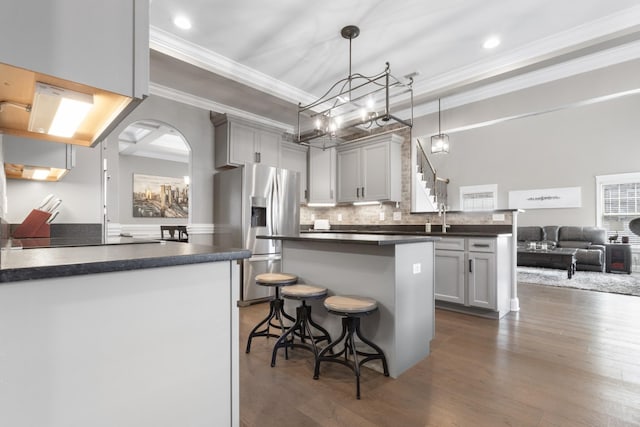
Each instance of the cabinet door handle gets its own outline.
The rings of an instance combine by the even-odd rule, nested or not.
[[[490,247],[490,245],[488,244],[473,244],[473,247],[486,248]]]
[[[470,259],[469,262],[469,272],[472,273],[473,273],[473,260]]]
[[[362,196],[364,199],[365,195],[365,187],[360,188],[362,189]]]
[[[261,161],[261,153],[259,152],[255,152],[255,159],[256,163],[260,163]]]
[[[360,187],[357,187],[357,198],[360,198]]]

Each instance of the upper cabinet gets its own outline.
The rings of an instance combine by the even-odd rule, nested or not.
[[[300,176],[300,203],[306,203],[308,191],[307,190],[307,156],[308,148],[299,144],[288,142],[282,142],[281,151],[280,168],[287,169],[299,172]]]
[[[16,36],[0,38],[0,48],[3,63],[77,83],[128,96],[142,97],[147,94],[148,77],[149,21],[148,0],[111,0],[107,2],[89,2],[85,0],[49,0],[45,2],[26,0],[5,3],[0,18],[3,34]],[[21,36],[28,33],[28,37]]]
[[[403,138],[394,134],[373,137],[360,142],[339,146],[337,152],[337,162],[338,202],[396,201],[401,201],[401,145]]]
[[[326,149],[310,148],[309,155],[309,194],[308,203],[336,204],[336,147]]]
[[[149,0],[114,0],[106,2],[88,2],[84,0],[52,0],[44,2],[27,1],[6,2],[0,15],[0,26],[7,37],[0,37],[0,72],[4,83],[0,89],[0,100],[11,103],[13,108],[4,108],[0,116],[0,131],[11,134],[87,146],[93,145],[106,136],[148,93],[149,69]],[[75,93],[91,97],[92,106],[88,114],[72,136],[61,136],[48,133],[48,129],[33,124],[37,98],[44,96],[64,97]],[[36,92],[36,82],[55,88],[53,93]],[[53,97],[45,102],[56,102]]]
[[[215,127],[215,168],[240,166],[246,163],[261,163],[266,165],[278,167],[280,162],[280,149],[282,141],[282,132],[276,129],[272,129],[237,118],[231,117],[225,114],[219,114],[211,113],[211,120]]]

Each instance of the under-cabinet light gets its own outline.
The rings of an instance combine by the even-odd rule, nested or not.
[[[334,203],[319,203],[321,202],[316,203],[312,202],[307,204],[308,207],[334,207],[337,205]]]
[[[46,169],[34,169],[32,173],[32,179],[37,180],[44,180],[48,178],[50,171]]]
[[[93,95],[81,93],[37,82],[29,121],[28,130],[33,132],[42,133],[63,137],[73,137],[75,133],[88,114],[93,105]]]
[[[363,201],[361,202],[353,202],[353,205],[356,206],[374,205],[377,205],[381,203],[378,201]]]

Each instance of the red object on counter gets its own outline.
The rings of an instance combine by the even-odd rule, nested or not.
[[[51,217],[51,213],[44,211],[33,209],[25,219],[15,230],[12,237],[20,239],[25,238],[50,238],[50,226],[46,221]]]

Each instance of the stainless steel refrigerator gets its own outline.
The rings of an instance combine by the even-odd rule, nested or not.
[[[219,172],[214,175],[214,245],[247,249],[252,252],[252,256],[242,262],[241,279],[240,305],[245,305],[266,300],[273,295],[273,289],[255,285],[255,276],[262,272],[281,272],[281,244],[280,240],[256,239],[257,235],[297,234],[299,230],[299,172],[256,164],[248,164],[244,166]]]

